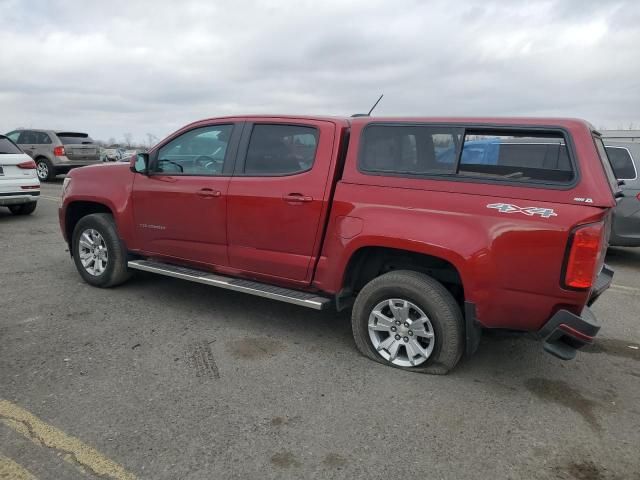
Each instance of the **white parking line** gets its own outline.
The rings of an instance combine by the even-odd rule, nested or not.
[[[51,201],[58,202],[59,200],[59,198],[53,197],[42,195],[40,195],[39,198],[45,199]]]
[[[625,286],[623,285],[613,284],[609,287],[614,290],[619,290],[626,291],[634,293],[640,293],[640,288]]]

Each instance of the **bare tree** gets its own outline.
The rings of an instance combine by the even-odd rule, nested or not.
[[[158,141],[158,137],[151,133],[146,133],[147,139],[147,143],[148,143],[147,147],[150,148]]]
[[[127,148],[131,148],[132,140],[133,137],[131,133],[128,132],[123,134],[124,140],[127,147]]]

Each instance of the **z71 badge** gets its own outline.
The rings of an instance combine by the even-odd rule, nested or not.
[[[548,218],[557,215],[553,209],[536,207],[521,207],[511,204],[499,203],[494,204],[488,204],[487,208],[497,209],[500,213],[521,213],[525,215],[530,216],[539,215],[544,218]]]

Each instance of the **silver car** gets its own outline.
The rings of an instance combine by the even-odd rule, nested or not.
[[[36,162],[38,178],[42,181],[51,181],[58,174],[67,173],[70,169],[93,164],[101,162],[99,146],[85,133],[29,129],[19,129],[5,134]]]
[[[605,141],[605,146],[616,177],[625,183],[620,187],[624,195],[620,200],[614,211],[612,229],[610,240],[610,246],[640,246],[640,179],[638,175],[640,164],[640,143]]]

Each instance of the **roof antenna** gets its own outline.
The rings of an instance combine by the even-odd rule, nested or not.
[[[363,117],[370,116],[373,111],[381,100],[383,98],[384,94],[381,94],[380,96],[371,108],[367,114],[363,114],[361,113],[357,114],[353,114],[352,117]]]

